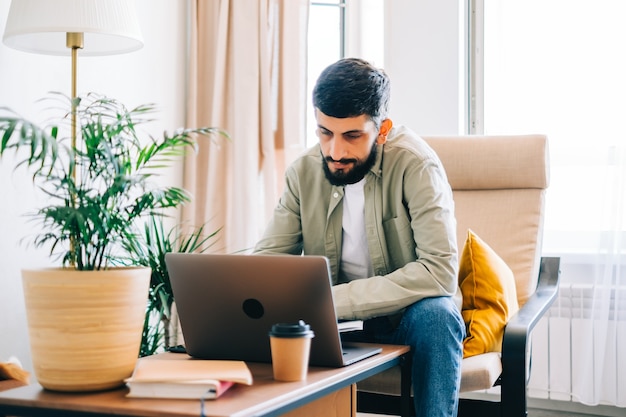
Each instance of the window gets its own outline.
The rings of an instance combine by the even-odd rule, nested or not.
[[[345,0],[326,0],[324,1],[313,1],[310,6],[309,15],[308,52],[307,85],[307,130],[306,147],[313,146],[317,141],[315,134],[316,125],[311,102],[311,92],[319,75],[324,68],[333,62],[345,56]]]
[[[594,2],[574,2],[566,0],[486,0],[474,2],[484,8],[484,40],[483,68],[484,95],[477,100],[483,107],[484,117],[478,123],[486,134],[527,133],[546,133],[550,142],[551,181],[547,199],[543,252],[580,255],[598,253],[598,249],[626,242],[626,163],[625,137],[622,125],[626,114],[626,55],[624,51],[626,4],[623,0],[598,0]]]
[[[311,4],[309,16],[307,87],[307,130],[306,147],[311,146],[318,142],[315,133],[316,125],[313,110],[311,104],[311,92],[319,75],[324,68],[343,57],[359,57],[370,61],[378,66],[383,67],[383,55],[384,29],[383,20],[385,2],[381,0],[313,0]]]

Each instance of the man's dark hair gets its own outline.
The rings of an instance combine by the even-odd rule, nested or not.
[[[390,80],[384,71],[373,66],[367,61],[356,58],[344,58],[327,67],[321,74],[314,88],[312,96],[313,105],[326,115],[338,118],[355,117],[365,114],[373,121],[378,129],[383,120],[387,118],[388,106],[390,94]]]

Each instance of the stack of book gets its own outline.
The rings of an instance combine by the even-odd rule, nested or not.
[[[138,359],[133,375],[125,381],[130,390],[126,397],[143,398],[210,399],[216,399],[235,384],[252,385],[252,376],[245,362],[228,360],[206,360],[194,359],[186,355],[165,353]]]

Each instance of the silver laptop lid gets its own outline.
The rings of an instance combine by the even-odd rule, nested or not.
[[[346,359],[342,349],[333,302],[328,259],[320,256],[268,255],[235,255],[167,253],[166,261],[187,351],[191,356],[210,359],[230,359],[260,362],[271,362],[270,346],[268,333],[274,323],[289,323],[304,319],[315,333],[311,346],[310,365],[336,367],[362,358]]]

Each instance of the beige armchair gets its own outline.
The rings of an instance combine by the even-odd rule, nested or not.
[[[535,325],[553,302],[557,293],[559,274],[559,258],[541,258],[541,248],[545,197],[548,184],[548,149],[546,137],[541,135],[521,136],[482,136],[428,137],[424,138],[439,156],[445,168],[454,193],[459,251],[461,255],[468,229],[473,230],[503,259],[513,272],[520,310],[508,322],[505,328],[501,352],[495,351],[465,358],[462,364],[461,392],[484,390],[497,385],[501,386],[501,401],[497,403],[477,400],[461,400],[459,415],[499,415],[509,417],[526,417],[526,391],[530,368],[530,334]],[[400,401],[400,368],[396,368],[358,383],[357,407],[360,412],[391,414],[407,416],[412,412],[412,401]]]

